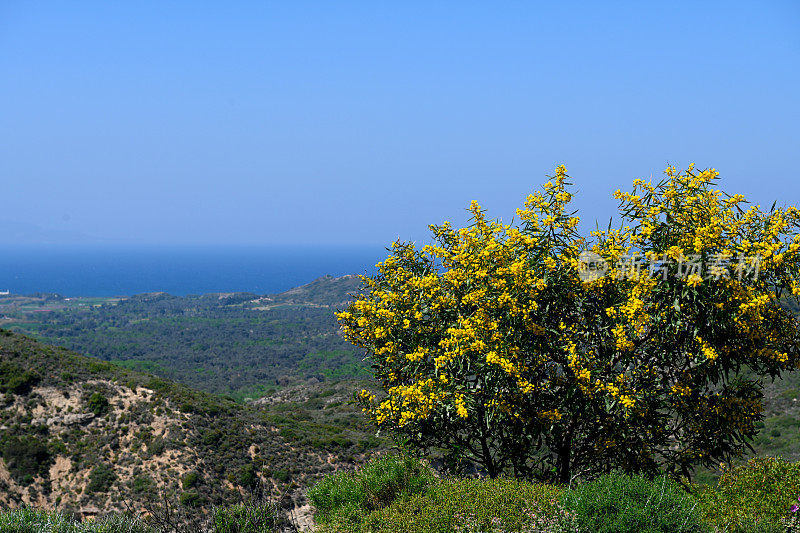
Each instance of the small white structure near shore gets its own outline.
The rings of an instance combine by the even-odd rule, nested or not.
[[[10,290],[5,290],[7,291],[0,291],[0,296],[6,295],[10,295]]]

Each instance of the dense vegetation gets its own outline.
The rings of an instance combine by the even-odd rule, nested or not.
[[[134,370],[147,372],[209,392],[230,395],[237,400],[265,395],[285,385],[313,378],[320,381],[352,378],[366,375],[362,356],[339,335],[333,311],[344,306],[358,284],[354,275],[340,278],[327,277],[277,295],[264,296],[248,293],[220,294],[180,297],[163,293],[145,294],[121,299],[97,300],[94,305],[70,305],[71,301],[52,295],[26,298],[12,297],[0,299],[0,312],[8,317],[7,328]]]
[[[652,479],[615,473],[605,475],[594,481],[569,487],[526,482],[509,478],[487,479],[438,478],[425,466],[405,458],[389,455],[378,459],[356,472],[335,474],[324,478],[309,493],[316,508],[321,531],[329,533],[443,533],[447,532],[612,533],[670,533],[681,532],[780,533],[797,530],[797,518],[792,510],[800,493],[799,464],[770,459],[754,460],[728,473],[717,487],[694,487],[688,492],[666,477]]]
[[[661,183],[634,180],[632,193],[617,191],[621,229],[597,230],[587,239],[576,230],[578,218],[568,205],[572,196],[565,168],[561,165],[542,190],[530,195],[512,225],[489,219],[474,201],[469,227],[431,226],[434,242],[419,249],[414,243],[395,243],[376,275],[365,279],[364,291],[339,317],[348,339],[369,353],[382,396],[364,390],[359,398],[375,424],[426,454],[443,449],[449,467],[463,471],[477,464],[490,478],[502,475],[566,483],[593,478],[616,469],[653,476],[665,471],[678,480],[742,456],[763,418],[763,380],[788,373],[800,365],[800,323],[782,300],[800,297],[800,210],[793,207],[764,210],[714,188],[718,172],[668,169]]]

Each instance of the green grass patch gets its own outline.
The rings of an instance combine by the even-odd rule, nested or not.
[[[664,477],[649,480],[641,477],[621,474],[609,474],[591,482],[580,484],[571,490],[565,492],[561,501],[563,508],[574,511],[579,530],[597,533],[703,533],[710,532],[710,527],[702,520],[702,511],[697,500],[674,481]]]
[[[528,483],[512,479],[448,479],[431,486],[424,492],[397,500],[392,505],[367,515],[361,524],[338,523],[329,531],[346,532],[419,533],[423,532],[440,533],[459,531],[521,531],[538,516],[550,516],[556,513],[555,503],[562,489],[550,485]]]
[[[309,497],[317,510],[316,518],[325,532],[375,532],[398,533],[427,532],[478,531],[494,525],[508,531],[519,531],[523,525],[530,522],[535,513],[552,513],[560,489],[549,485],[528,483],[510,479],[479,480],[473,479],[437,479],[430,468],[414,459],[395,455],[387,455],[372,461],[356,472],[338,473],[327,477],[309,491]]]
[[[78,522],[61,513],[25,508],[0,512],[0,533],[144,533],[158,533],[155,529],[149,526],[139,519],[120,515],[114,515],[104,518],[83,522]]]
[[[320,523],[357,522],[372,511],[386,507],[399,498],[413,495],[421,492],[436,481],[432,470],[415,459],[392,454],[388,454],[373,460],[357,472],[342,472],[326,477],[309,491],[308,495],[318,511],[316,517]]]

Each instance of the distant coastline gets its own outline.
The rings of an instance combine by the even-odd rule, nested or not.
[[[321,276],[372,273],[377,262],[385,258],[387,252],[378,245],[346,246],[188,246],[176,247],[154,246],[102,246],[98,245],[26,246],[4,246],[0,258],[0,288],[13,294],[56,293],[66,297],[111,297],[163,291],[177,296],[225,292],[252,292],[258,294],[278,293],[307,283]]]

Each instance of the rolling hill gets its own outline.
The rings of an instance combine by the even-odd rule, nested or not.
[[[0,296],[0,326],[110,362],[118,366],[147,372],[209,392],[229,395],[238,400],[263,396],[289,384],[366,377],[366,368],[358,351],[341,337],[333,312],[344,306],[359,286],[358,276],[327,276],[280,294],[227,293],[180,297],[162,293],[148,293],[125,298],[94,299],[64,298],[57,295]]]
[[[286,401],[280,398],[259,408],[240,405],[229,399],[203,392],[155,376],[123,368],[4,330],[0,334],[0,506],[32,505],[66,510],[84,515],[130,507],[140,511],[163,493],[183,506],[200,508],[239,501],[259,487],[274,498],[286,493],[286,506],[302,509],[306,503],[301,489],[325,473],[359,464],[373,450],[381,446],[354,407],[346,401],[357,384],[349,382],[304,387],[303,397]]]

